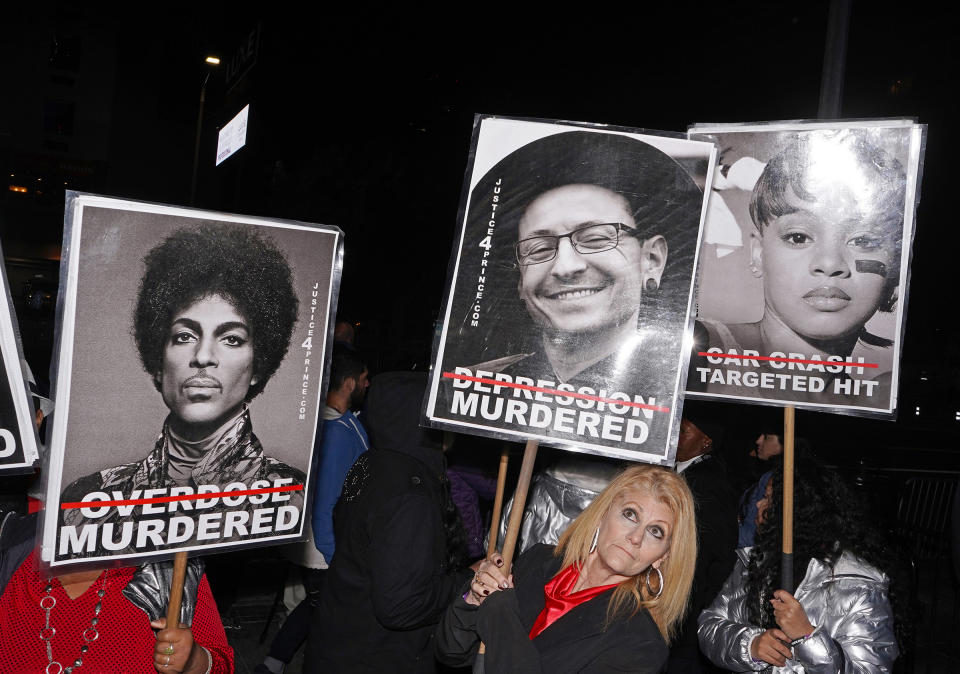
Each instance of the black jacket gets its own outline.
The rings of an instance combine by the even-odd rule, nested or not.
[[[15,512],[0,512],[0,595],[2,595],[7,584],[21,564],[29,555],[34,547],[34,536],[36,532],[36,514],[21,515]]]
[[[734,567],[738,537],[737,506],[738,497],[731,485],[723,461],[711,455],[707,455],[682,473],[692,493],[696,508],[698,548],[694,580],[687,613],[676,640],[671,647],[669,672],[679,674],[690,674],[720,671],[700,652],[697,636],[697,620],[701,611],[710,605]]]
[[[514,588],[492,593],[478,609],[458,597],[444,616],[438,636],[438,659],[455,667],[474,660],[481,638],[486,648],[483,665],[485,674],[512,672],[588,673],[625,672],[652,674],[664,671],[668,655],[667,646],[650,614],[645,609],[630,617],[617,618],[605,627],[608,603],[612,589],[570,610],[531,641],[528,634],[545,605],[544,586],[560,569],[561,559],[554,556],[552,546],[538,544],[523,554],[514,567]]]
[[[312,623],[305,672],[431,672],[435,669],[433,633],[439,618],[470,574],[449,569],[447,536],[443,517],[445,502],[445,467],[441,448],[429,431],[419,428],[419,407],[427,378],[417,373],[391,373],[377,376],[369,392],[366,421],[371,437],[371,450],[360,457],[349,472],[333,515],[336,551],[329,569],[327,584]]]

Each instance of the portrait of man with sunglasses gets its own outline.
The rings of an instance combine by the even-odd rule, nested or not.
[[[643,445],[665,453],[671,431],[681,347],[688,317],[695,255],[704,195],[692,174],[705,169],[710,148],[694,147],[705,155],[690,162],[685,140],[669,138],[662,145],[679,150],[685,165],[639,135],[570,128],[533,140],[507,153],[476,179],[466,208],[463,239],[457,252],[458,272],[448,300],[450,310],[438,348],[438,372],[468,372],[476,378],[526,385],[530,382],[539,390],[529,409],[514,402],[527,400],[527,390],[505,389],[473,399],[472,393],[485,394],[483,382],[467,391],[470,380],[451,381],[450,376],[437,385],[432,421],[478,419],[504,429],[533,430],[550,439],[620,447],[628,433],[602,435],[606,407],[592,398],[575,399],[576,420],[560,407],[572,405],[551,390],[647,401],[670,412],[644,413]],[[555,416],[549,418],[542,406],[550,407]],[[600,418],[597,432],[588,426]]]

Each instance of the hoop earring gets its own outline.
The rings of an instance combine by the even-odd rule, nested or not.
[[[652,293],[657,291],[659,287],[657,281],[653,278],[647,278],[645,282],[645,292]]]
[[[593,538],[592,544],[589,550],[588,554],[592,554],[596,549],[598,545],[599,532],[600,528],[598,525]]]
[[[653,600],[659,598],[662,593],[664,584],[663,575],[659,568],[653,567],[652,566],[647,569],[645,580],[646,587]],[[655,571],[658,574],[659,584],[658,592],[654,593],[650,585],[650,574],[651,570]]]

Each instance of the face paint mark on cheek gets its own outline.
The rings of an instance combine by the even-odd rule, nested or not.
[[[855,259],[855,265],[856,271],[860,273],[869,273],[876,274],[885,278],[887,274],[887,269],[885,263],[877,260],[863,259]]]

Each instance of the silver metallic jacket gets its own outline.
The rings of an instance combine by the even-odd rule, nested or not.
[[[146,564],[138,568],[134,575],[122,592],[126,598],[146,613],[151,621],[166,617],[173,577],[173,563],[169,561]],[[188,626],[192,625],[192,619],[196,608],[198,587],[204,572],[204,564],[200,558],[188,559],[181,602],[180,621]]]
[[[526,504],[517,543],[518,555],[538,543],[556,545],[560,536],[567,527],[593,500],[619,471],[619,463],[602,457],[567,457],[535,475]],[[497,549],[502,550],[513,505],[512,496],[504,506],[499,528]]]
[[[766,630],[749,623],[746,601],[747,562],[750,548],[737,550],[739,559],[732,573],[711,605],[700,614],[698,634],[701,649],[716,665],[738,672],[754,671],[817,674],[890,672],[899,651],[895,640],[893,615],[887,594],[888,580],[885,574],[845,551],[832,569],[815,559],[810,561],[804,578],[795,594],[816,629],[810,638],[793,648],[794,658],[788,659],[785,667],[775,667],[764,662],[754,662],[750,653],[751,640]]]

